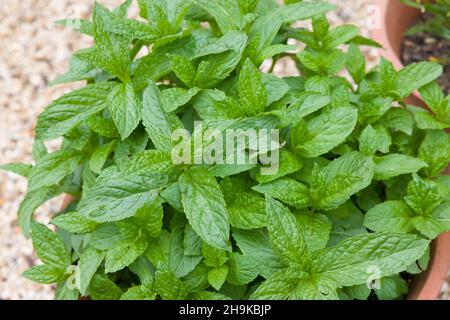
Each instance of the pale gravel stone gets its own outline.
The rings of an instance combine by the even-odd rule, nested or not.
[[[48,82],[67,70],[70,56],[74,51],[91,45],[91,39],[52,23],[58,19],[82,17],[88,19],[94,0],[0,0],[0,42],[2,46],[0,50],[0,163],[19,162],[32,162],[31,154],[33,137],[37,117],[52,100],[80,85],[76,84],[47,87]],[[21,277],[21,273],[32,265],[39,263],[34,254],[31,242],[22,235],[17,224],[16,214],[20,203],[26,192],[26,180],[10,173],[0,172],[0,299],[54,299],[54,288],[50,286],[38,285]],[[367,21],[367,6],[370,0],[331,0],[340,6],[339,12],[328,14],[332,24],[352,23],[363,29],[363,35],[370,35],[366,27]],[[48,222],[53,214],[59,210],[62,202],[62,196],[46,204],[36,212],[36,218],[42,222]],[[295,74],[293,61],[285,60],[277,64],[275,71],[280,74]],[[375,49],[364,49],[371,66],[378,60],[379,52]],[[122,0],[99,0],[110,7],[119,5]],[[58,141],[52,141],[48,146],[52,151],[58,147]],[[130,14],[135,17],[137,10],[135,6]],[[443,293],[443,298],[449,298],[449,293]]]

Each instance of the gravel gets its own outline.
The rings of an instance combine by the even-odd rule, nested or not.
[[[91,45],[90,39],[55,24],[54,21],[65,18],[88,17],[92,9],[93,0],[0,0],[0,41],[3,45],[0,51],[0,163],[19,162],[31,163],[32,159],[31,154],[34,131],[37,117],[52,100],[79,86],[80,84],[63,85],[50,88],[47,83],[67,70],[70,56],[74,51]],[[21,277],[22,272],[37,263],[30,240],[25,239],[18,227],[16,216],[20,203],[26,192],[26,180],[10,173],[0,172],[0,300],[19,299],[54,299],[54,287],[36,284]],[[329,15],[333,24],[352,23],[362,28],[363,35],[370,35],[366,26],[370,0],[333,0],[341,9]],[[61,207],[62,197],[48,202],[36,212],[36,218],[42,222],[48,222],[53,214]],[[365,52],[371,65],[380,57],[377,49],[367,49]],[[293,66],[286,62],[280,64],[276,71],[280,73],[289,73]],[[103,5],[114,6],[120,4],[122,0],[99,0]],[[47,146],[54,151],[58,146],[58,141],[53,141]]]

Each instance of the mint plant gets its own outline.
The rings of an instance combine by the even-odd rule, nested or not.
[[[357,27],[348,24],[331,29],[325,14],[335,7],[323,2],[288,1],[284,6],[273,0],[138,0],[141,19],[128,19],[129,0],[112,12],[96,2],[91,22],[82,20],[78,31],[94,38],[96,46],[74,53],[69,72],[54,80],[54,84],[85,80],[86,86],[61,97],[48,106],[38,119],[33,156],[36,164],[8,164],[1,167],[28,178],[28,192],[19,210],[19,223],[25,235],[30,236],[42,264],[26,271],[23,276],[42,284],[57,284],[56,299],[198,299],[363,299],[399,299],[408,291],[408,279],[427,268],[429,242],[450,228],[450,179],[442,174],[450,159],[450,141],[445,129],[450,127],[450,101],[434,83],[443,71],[440,65],[430,62],[416,63],[397,72],[389,61],[384,60],[370,71],[358,46],[380,46],[375,42],[360,36]],[[194,140],[200,136],[208,147],[209,129],[246,131],[279,130],[279,139],[250,148],[248,139],[241,152],[260,160],[237,164],[193,162],[199,153]],[[73,202],[50,221],[56,231],[34,221],[33,212],[48,200],[62,194],[71,194]],[[294,59],[302,76],[280,78],[259,70],[264,61],[275,64],[280,58]],[[190,161],[173,161],[179,141],[172,136],[181,129],[190,133],[186,141],[195,143],[185,154]],[[404,100],[418,88],[431,111],[406,104]],[[43,142],[63,136],[61,149],[49,154]],[[312,30],[294,27],[293,22],[312,19]],[[262,161],[266,158],[279,153],[278,162]],[[268,175],[263,172],[271,164],[277,168]],[[292,45],[292,38],[305,46]]]
[[[423,32],[428,33],[450,40],[450,0],[438,0],[434,1],[424,0],[401,0],[406,4],[412,7],[419,9],[423,12],[426,12],[432,15],[432,19],[425,22],[417,25],[411,28],[407,32],[407,34],[412,35]]]

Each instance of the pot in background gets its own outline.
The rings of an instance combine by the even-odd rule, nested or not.
[[[378,29],[371,30],[373,39],[382,45],[384,49],[380,49],[382,56],[393,63],[395,68],[398,70],[405,68],[401,59],[404,34],[414,22],[421,14],[420,10],[407,6],[399,0],[373,0],[373,5],[378,6],[380,17],[380,24]],[[406,99],[406,102],[413,105],[425,107],[425,104],[417,92],[416,92]]]

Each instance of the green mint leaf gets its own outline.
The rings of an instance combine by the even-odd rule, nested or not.
[[[213,288],[219,291],[223,285],[226,280],[229,270],[228,266],[224,265],[219,267],[214,268],[208,272],[208,276],[207,277],[209,282]]]
[[[337,73],[343,69],[346,64],[347,56],[341,50],[337,49],[316,52],[311,49],[303,51],[297,54],[297,57],[303,66],[314,73],[318,75],[333,75]]]
[[[138,276],[140,281],[143,286],[149,287],[153,284],[154,278],[155,269],[149,261],[143,256],[141,256],[134,262],[128,267],[130,271],[137,275]]]
[[[260,60],[265,50],[269,50],[277,34],[281,27],[283,22],[283,18],[282,14],[278,11],[274,10],[270,10],[268,13],[258,17],[252,25],[249,32],[249,43],[246,49],[246,54],[251,57],[252,61],[259,65]]]
[[[274,274],[267,280],[262,283],[253,293],[250,297],[251,300],[289,300],[295,290],[298,286],[299,281],[294,279],[288,279],[284,271],[279,271],[278,273]]]
[[[197,234],[208,244],[219,249],[230,250],[228,213],[223,195],[218,184],[213,175],[203,168],[199,167],[197,168],[192,168],[181,176],[180,175],[179,182],[181,191],[184,210],[191,225]]]
[[[439,220],[432,216],[417,216],[413,218],[412,222],[415,228],[422,234],[426,237],[432,240],[436,238],[439,235],[449,230],[449,228]]]
[[[398,79],[399,76],[392,63],[384,58],[381,58],[380,67],[380,88],[381,92],[385,92],[388,93],[396,90],[397,83]]]
[[[141,208],[135,214],[134,218],[143,230],[144,229],[148,236],[153,238],[157,238],[160,234],[163,227],[163,222],[164,214],[162,205],[160,199],[149,199],[149,201]]]
[[[266,198],[266,208],[268,219],[268,230],[270,239],[274,247],[287,262],[292,264],[303,265],[309,258],[307,246],[300,227],[293,214],[288,209],[278,202],[270,198]]]
[[[230,225],[237,228],[246,230],[262,228],[266,226],[267,222],[265,199],[257,195],[250,193],[235,193],[233,196],[231,201],[227,203],[227,207],[229,215],[229,219]]]
[[[88,288],[93,278],[105,257],[106,253],[102,251],[97,250],[89,246],[81,255],[78,263],[79,271],[79,287],[80,293],[84,296],[86,296]]]
[[[33,166],[28,164],[18,163],[10,163],[8,164],[0,165],[0,170],[10,171],[11,172],[22,176],[27,178],[31,172],[31,171],[33,168]]]
[[[61,281],[64,277],[64,271],[56,267],[48,265],[38,265],[40,266],[35,266],[25,271],[22,275],[23,276],[28,279],[36,282],[42,284],[50,284]]]
[[[93,66],[89,63],[81,60],[75,55],[71,59],[69,67],[69,71],[64,74],[59,76],[54,80],[49,83],[50,86],[54,86],[60,84],[73,82],[85,80],[92,80],[99,76],[102,72],[102,70]],[[81,23],[82,28],[87,23],[83,20],[78,20],[82,22]]]
[[[188,293],[188,289],[184,283],[180,279],[176,278],[173,274],[168,271],[164,269],[160,269],[156,271],[155,280],[153,290],[159,295],[160,295],[163,300],[182,300],[186,299]]]
[[[323,2],[301,2],[283,6],[278,8],[277,11],[279,11],[283,18],[283,23],[291,23],[300,20],[305,20],[313,17],[327,12],[334,9],[335,7],[334,5]]]
[[[360,151],[364,154],[369,156],[374,154],[377,152],[378,142],[378,137],[377,133],[374,128],[370,125],[368,125],[362,132],[359,140],[360,142]]]
[[[300,120],[309,115],[325,107],[331,103],[331,100],[329,96],[315,93],[306,92],[296,98],[294,102],[289,106],[288,110],[288,117],[292,124],[298,124]]]
[[[365,57],[357,46],[352,43],[349,47],[347,54],[348,56],[347,60],[346,67],[353,79],[358,85],[365,78],[366,72],[366,66]]]
[[[41,139],[36,139],[34,142],[32,150],[32,155],[33,159],[35,162],[39,162],[44,156],[48,154],[48,151],[46,146],[45,145],[43,140]]]
[[[313,252],[322,249],[326,247],[330,237],[330,233],[332,225],[326,216],[321,214],[313,213],[305,212],[307,213],[299,213],[295,216],[297,221],[301,227],[302,233],[308,248],[308,252]]]
[[[284,263],[280,259],[280,258],[274,251],[268,235],[263,229],[247,231],[234,229],[232,233],[233,237],[236,241],[237,245],[245,257],[250,259],[264,278],[269,278],[280,269],[284,267]]]
[[[197,0],[198,4],[210,14],[213,16],[221,31],[223,35],[224,34],[232,30],[241,30],[243,26],[243,17],[239,9],[238,0],[228,0],[224,1],[212,0]]]
[[[189,58],[193,56],[196,45],[196,41],[191,37],[187,37],[176,41],[176,42],[167,44],[156,48],[148,55],[137,60],[133,78],[133,83],[137,91],[144,90],[148,85],[148,80],[157,81],[163,77],[170,74],[172,70],[170,60],[168,54],[174,54]]]
[[[381,232],[404,233],[409,233],[414,230],[414,227],[412,221],[414,214],[405,202],[401,201],[387,201],[377,205],[366,213],[364,220],[364,226],[373,231]]]
[[[399,71],[398,76],[398,90],[402,97],[406,97],[414,91],[435,80],[441,75],[443,71],[442,66],[437,63],[431,62],[422,62],[418,63],[411,64]]]
[[[450,214],[448,210],[448,208],[450,204],[447,200],[433,211],[433,217],[439,221],[446,229],[450,229]]]
[[[368,101],[364,101],[361,105],[359,111],[359,121],[365,124],[370,124],[375,122],[382,118],[391,108],[393,102],[393,98],[389,97],[376,97]]]
[[[259,64],[263,62],[267,59],[272,58],[275,56],[287,53],[290,51],[294,51],[298,47],[295,45],[287,45],[279,44],[277,45],[272,45],[262,50],[259,54],[256,61],[260,62]]]
[[[272,174],[271,169],[264,174],[261,171],[257,173],[256,178],[257,181],[262,184],[271,182],[288,175],[294,173],[298,171],[302,168],[302,161],[295,154],[283,149],[280,150],[279,161],[278,163],[272,163],[272,168],[278,166],[278,170]]]
[[[419,89],[420,94],[422,98],[432,111],[441,118],[445,118],[448,111],[447,103],[446,105],[445,101],[445,97],[443,93],[441,88],[437,82],[431,82],[431,83]]]
[[[175,182],[171,184],[160,193],[161,198],[168,203],[175,209],[180,212],[183,212],[183,207],[180,186],[178,182]]]
[[[326,37],[330,29],[330,25],[327,19],[326,15],[318,15],[312,18],[312,24],[313,32],[316,37],[321,40]]]
[[[69,175],[72,174],[79,165],[82,159],[82,155],[70,150],[62,150],[50,153],[40,160],[33,169],[32,169],[28,178],[28,191],[31,192],[36,191],[42,188],[55,186],[56,185]]]
[[[192,272],[201,261],[202,259],[201,255],[193,256],[189,256],[185,255],[184,241],[184,237],[183,232],[179,231],[174,231],[171,236],[169,251],[169,269],[176,277],[180,278],[185,276]]]
[[[343,291],[352,298],[354,299],[361,300],[366,300],[368,299],[370,295],[372,290],[366,285],[368,284],[364,284],[362,285],[358,285],[344,288]]]
[[[128,174],[151,175],[156,172],[165,173],[171,173],[174,169],[170,153],[156,150],[145,150],[137,153],[133,156],[129,160],[123,167],[123,171]]]
[[[380,276],[385,277],[393,275],[403,271],[412,263],[421,257],[424,253],[430,242],[413,235],[401,235],[386,233],[375,233],[377,234],[363,235],[350,238],[341,242],[337,245],[328,249],[322,251],[318,251],[313,260],[311,272],[315,273],[319,273],[323,276],[333,279],[338,287],[343,286],[350,286],[366,283],[370,268],[374,266],[379,269]]]
[[[349,42],[352,44],[354,44],[360,46],[367,46],[376,48],[380,49],[384,47],[379,43],[375,41],[372,39],[357,35]]]
[[[413,175],[413,180],[408,186],[408,192],[406,197],[404,198],[406,203],[418,214],[427,214],[431,213],[434,209],[444,201],[444,197],[440,193],[436,184],[432,181],[427,181],[422,179],[416,174]]]
[[[193,98],[199,93],[200,89],[194,88],[188,90],[181,88],[172,88],[161,91],[161,100],[164,111],[168,113],[176,111],[180,107],[186,105]]]
[[[305,130],[301,132],[294,130],[293,144],[303,157],[311,158],[319,156],[326,153],[343,142],[347,136],[349,136],[355,127],[357,119],[357,112],[354,108],[340,107],[342,108],[331,109],[327,111],[307,122]]]
[[[119,134],[115,125],[112,119],[110,118],[103,117],[102,115],[97,114],[92,116],[87,119],[87,124],[92,131],[100,135],[101,136],[108,138],[118,138]]]
[[[406,109],[411,112],[413,116],[418,128],[424,130],[439,130],[449,128],[450,126],[448,123],[439,120],[432,114],[424,108],[407,105]]]
[[[144,253],[148,246],[148,243],[146,235],[138,226],[132,223],[124,222],[117,223],[118,224],[122,239],[116,243],[113,247],[106,252],[105,263],[105,273],[112,273],[123,269],[128,266]]]
[[[112,153],[116,145],[116,141],[112,141],[108,143],[101,146],[92,154],[90,159],[89,162],[89,166],[93,173],[100,174],[111,153]]]
[[[412,115],[404,109],[400,108],[390,108],[385,114],[381,120],[382,123],[385,127],[393,130],[402,132],[408,135],[412,135],[414,127],[414,119]]]
[[[245,115],[245,110],[241,107],[236,99],[232,97],[227,96],[224,92],[216,89],[212,90],[207,88],[197,95],[193,101],[193,106],[201,118],[205,120],[219,120],[223,118],[227,118],[232,119],[240,117]]]
[[[93,36],[93,27],[91,22],[87,20],[81,19],[79,21],[79,25],[72,23],[72,20],[68,19],[63,19],[55,21],[55,25],[56,24],[71,28],[75,31],[79,32],[86,35]]]
[[[105,222],[118,221],[135,215],[139,209],[143,208],[150,198],[156,198],[158,191],[168,184],[168,178],[165,174],[159,173],[154,173],[145,177],[132,174],[125,174],[116,167],[113,166],[103,171],[91,188],[86,191],[81,200],[78,207],[80,214],[92,220],[99,222]]]
[[[90,85],[67,94],[51,103],[39,117],[36,129],[37,139],[50,140],[66,134],[91,116],[102,111],[107,105],[107,96],[115,85],[111,82],[107,82]]]
[[[378,151],[384,153],[388,153],[392,142],[391,136],[389,132],[385,127],[381,125],[377,125],[374,127],[368,125],[361,134],[360,139],[360,151],[366,155],[371,156],[369,155],[374,155]]]
[[[132,301],[141,300],[155,300],[156,296],[157,295],[144,286],[136,286],[127,290],[120,298],[120,300],[134,300]]]
[[[240,101],[248,116],[256,115],[264,111],[268,101],[268,94],[262,82],[262,75],[249,59],[247,59],[241,71],[239,78],[239,91]]]
[[[168,56],[172,70],[179,79],[187,86],[191,88],[194,84],[194,80],[196,72],[196,68],[194,64],[187,58],[183,56],[172,54],[168,54]]]
[[[28,192],[23,200],[20,205],[18,215],[19,220],[19,224],[21,228],[23,233],[28,237],[30,236],[30,229],[31,225],[32,217],[37,208],[38,208],[53,197],[57,195],[56,192],[48,188],[40,189],[32,192]]]
[[[39,258],[47,265],[54,268],[58,269],[64,273],[68,267],[71,263],[70,255],[61,237],[53,232],[45,226],[34,221],[31,225],[32,237],[33,245]]]
[[[87,59],[90,62],[110,73],[118,77],[123,82],[128,82],[131,80],[130,69],[131,60],[128,52],[129,50],[130,40],[128,37],[119,35],[113,35],[108,32],[109,25],[113,25],[110,16],[112,16],[110,12],[100,4],[96,3],[94,7],[93,20],[93,30],[96,47],[92,53],[91,60],[88,54]]]
[[[184,284],[188,287],[191,292],[199,291],[207,289],[210,285],[207,278],[207,275],[211,268],[202,263],[201,263],[197,265],[198,266],[194,269],[195,270],[185,277],[183,279]]]
[[[282,178],[277,180],[264,184],[253,187],[252,189],[265,195],[279,200],[288,205],[294,207],[298,209],[302,209],[311,206],[311,198],[309,190],[306,186],[299,182],[293,179],[289,178]]]
[[[67,213],[58,216],[52,219],[51,223],[63,230],[68,231],[71,233],[80,234],[89,233],[95,230],[98,225],[99,224],[88,219],[77,212]]]
[[[172,132],[177,129],[183,127],[181,122],[177,116],[165,112],[161,101],[160,92],[155,83],[150,82],[147,88],[144,92],[143,103],[143,123],[150,138],[157,148],[158,150],[163,151],[171,152],[173,145],[171,138]]]
[[[135,131],[129,138],[124,141],[117,141],[116,147],[114,151],[114,160],[120,169],[120,170],[124,170],[129,162],[130,155],[138,153],[144,151],[147,146],[149,142],[149,137],[145,132],[139,131]]]
[[[103,275],[96,274],[93,279],[89,287],[89,293],[92,300],[118,300],[122,296],[123,292],[115,283],[106,276],[101,276]]]
[[[199,64],[194,82],[195,85],[201,88],[209,88],[213,87],[226,78],[233,72],[238,65],[242,57],[248,38],[245,33],[236,31],[229,31],[221,38],[206,47],[199,48],[199,54],[195,55],[195,59],[204,58]]]
[[[376,164],[375,169],[375,174],[374,179],[379,180],[387,180],[394,177],[405,174],[418,172],[421,168],[427,167],[427,164],[423,161],[417,158],[405,155],[399,154],[391,154],[375,159]]]
[[[418,157],[429,165],[423,169],[427,176],[433,177],[437,175],[443,171],[447,167],[450,160],[450,144],[448,135],[445,131],[431,130],[433,131],[428,131],[419,149]]]
[[[65,300],[74,301],[79,299],[79,294],[78,290],[74,289],[69,289],[68,284],[66,281],[62,281],[64,282],[59,282],[56,288],[55,296],[55,300]]]
[[[108,96],[108,106],[113,120],[119,132],[122,140],[124,140],[129,137],[139,124],[141,119],[142,107],[140,99],[135,92],[132,84],[129,83],[125,84],[121,84],[115,87]]]
[[[245,256],[238,253],[233,252],[228,262],[229,272],[228,270],[227,281],[236,285],[245,285],[251,282],[258,276],[259,272],[257,267],[251,259]]]
[[[359,30],[356,26],[352,25],[341,25],[329,31],[326,36],[322,41],[322,45],[323,49],[332,49],[342,44],[348,43],[352,39],[359,34]]]
[[[324,181],[322,186],[319,185],[319,193],[316,197],[316,201],[319,208],[326,210],[330,210],[335,209],[346,202],[352,195],[369,186],[373,178],[374,166],[372,159],[357,152],[351,152],[333,161],[325,168],[323,173],[324,177]]]
[[[190,224],[187,224],[185,228],[183,244],[184,244],[184,254],[188,256],[198,256],[202,254],[202,242],[201,238],[197,235]]]
[[[379,300],[393,300],[401,298],[408,292],[408,285],[406,281],[398,275],[392,275],[394,276],[386,277],[380,279],[380,288],[374,290],[376,295]]]
[[[336,290],[334,282],[326,278],[320,277],[306,277],[299,280],[298,285],[294,292],[292,294],[290,298],[297,300],[339,300]]]
[[[351,201],[345,202],[345,204],[334,210],[327,212],[327,217],[332,223],[333,229],[331,230],[330,239],[328,245],[331,246],[335,245],[344,240],[357,235],[364,234],[368,233],[367,229],[363,226],[364,216],[362,212]]]
[[[147,251],[143,254],[153,265],[158,265],[159,263],[163,263],[167,265],[169,261],[169,254],[171,243],[172,237],[171,239],[171,234],[164,230],[160,235],[160,237],[155,239],[150,239],[149,248],[148,246]]]
[[[175,32],[179,27],[182,22],[184,17],[188,12],[192,4],[193,0],[176,0],[169,3],[165,1],[147,1],[148,7],[147,11],[149,15],[148,18],[152,21],[156,21],[160,31],[164,34]]]
[[[288,93],[290,88],[288,84],[284,80],[273,75],[264,73],[262,76],[262,82],[267,92],[268,98],[267,105],[270,105],[280,100]]]

